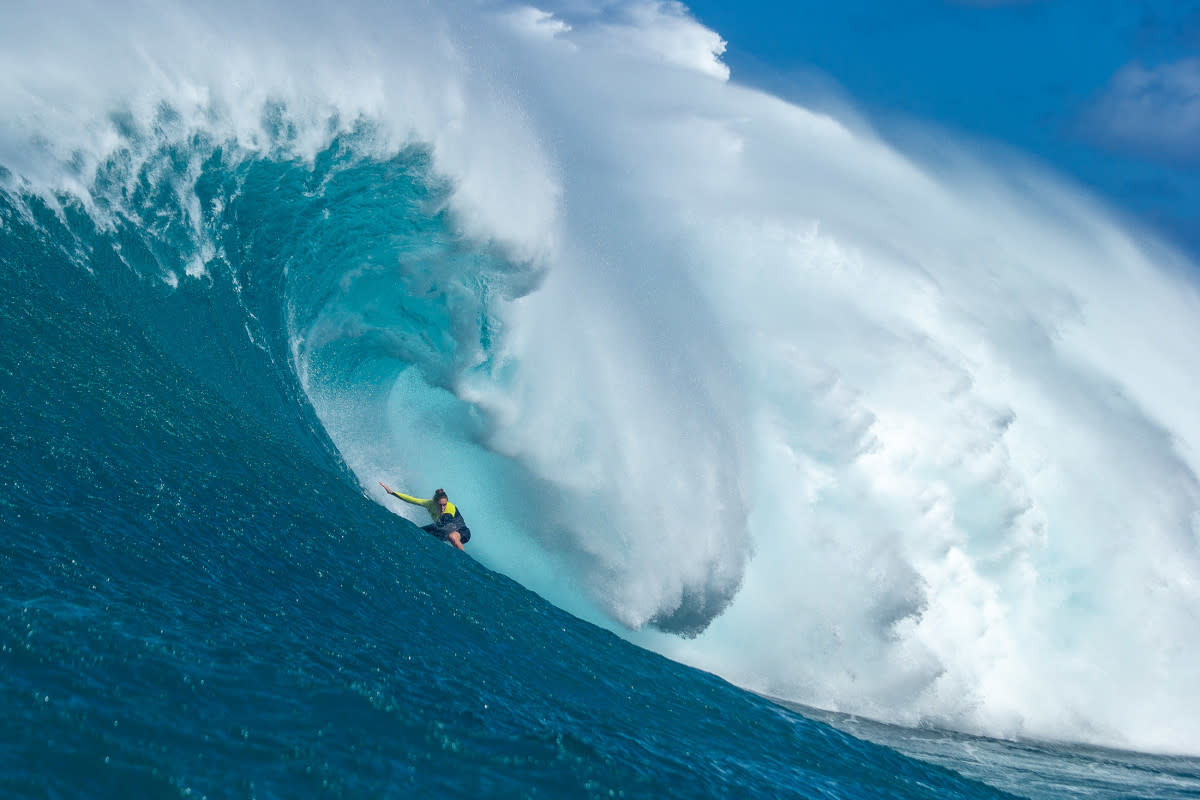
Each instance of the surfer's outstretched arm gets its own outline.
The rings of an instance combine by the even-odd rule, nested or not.
[[[431,501],[409,496],[391,489],[380,480],[379,484],[388,494],[411,504],[423,506],[427,506]]]

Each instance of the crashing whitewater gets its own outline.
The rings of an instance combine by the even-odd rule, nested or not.
[[[196,184],[209,157],[319,160],[336,141],[365,162],[386,163],[408,152],[434,178],[421,197],[354,196],[363,214],[419,229],[401,257],[378,259],[348,236],[336,270],[297,257],[288,300],[293,366],[334,443],[367,488],[383,473],[419,492],[444,483],[478,528],[473,554],[564,607],[656,650],[768,695],[891,721],[1174,751],[1200,752],[1200,646],[1193,635],[1200,602],[1200,427],[1192,407],[1199,377],[1200,302],[1193,263],[1080,191],[1014,157],[935,138],[915,155],[865,128],[737,84],[720,60],[723,42],[674,3],[631,2],[594,8],[458,3],[402,8],[364,1],[346,9],[127,4],[126,12],[82,4],[52,16],[20,2],[0,38],[0,161],[5,192],[80,201],[98,223],[129,212],[130,189],[166,150],[187,154],[169,181],[192,259],[152,277],[168,285],[212,279],[220,258]],[[435,298],[441,336],[410,336],[426,300]],[[307,269],[321,290],[298,288]]]

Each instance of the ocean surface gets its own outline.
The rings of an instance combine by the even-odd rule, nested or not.
[[[1074,188],[1016,158],[946,140],[903,148],[864,128],[740,86],[720,61],[721,40],[676,5],[640,2],[535,8],[501,3],[106,5],[13,2],[0,42],[0,596],[0,797],[407,797],[1188,798],[1200,796],[1200,482],[1195,397],[1200,311],[1196,264]],[[378,481],[423,497],[444,486],[474,531],[465,555],[420,532],[421,516],[383,494]]]

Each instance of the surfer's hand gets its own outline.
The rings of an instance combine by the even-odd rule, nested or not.
[[[381,481],[380,480],[379,485],[389,494],[391,494],[391,491],[389,487]]]

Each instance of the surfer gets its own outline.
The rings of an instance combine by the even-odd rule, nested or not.
[[[436,490],[432,499],[425,500],[394,491],[381,481],[380,485],[387,493],[408,503],[421,506],[427,510],[434,522],[421,528],[442,541],[447,541],[459,550],[465,551],[464,545],[470,541],[471,534],[461,514],[453,503],[449,502],[446,492],[440,488]]]

